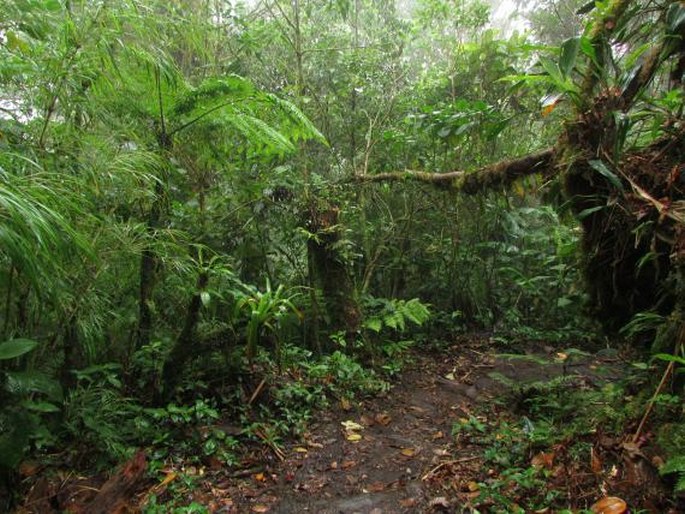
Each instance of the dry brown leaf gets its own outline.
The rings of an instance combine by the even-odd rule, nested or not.
[[[366,427],[373,426],[374,424],[374,420],[368,416],[364,415],[363,414],[360,418],[360,420],[361,424]]]
[[[34,461],[23,461],[19,466],[18,470],[19,474],[23,477],[29,477],[35,475],[40,469],[40,464]]]
[[[414,507],[418,503],[416,499],[414,498],[408,498],[404,499],[401,499],[399,502],[401,506],[405,508],[409,508]]]
[[[371,484],[366,488],[369,492],[381,492],[385,490],[386,486],[383,482],[375,482]]]
[[[531,466],[538,468],[552,469],[554,461],[555,454],[552,452],[544,453],[546,452],[540,452],[534,456],[531,460]]]
[[[252,508],[252,512],[257,513],[265,513],[269,511],[269,507],[265,505],[254,505]]]
[[[591,469],[594,473],[598,474],[602,472],[603,468],[603,464],[601,460],[597,454],[594,448],[591,448],[590,461]]]
[[[629,510],[625,501],[617,497],[604,497],[591,506],[590,510],[596,514],[624,514]]]
[[[432,440],[435,440],[440,439],[444,437],[444,433],[441,431],[439,431],[432,435]]]
[[[392,419],[387,413],[383,412],[384,413],[378,413],[375,417],[375,421],[381,425],[386,426],[390,423]]]
[[[348,460],[349,461],[343,461],[340,467],[344,470],[351,468],[357,465],[356,461],[352,461]]]

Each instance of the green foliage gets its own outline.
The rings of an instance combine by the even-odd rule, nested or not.
[[[248,288],[247,293],[238,297],[235,306],[234,318],[238,318],[243,312],[247,318],[247,342],[246,355],[251,364],[255,356],[262,332],[268,331],[275,336],[275,351],[276,359],[280,361],[280,333],[282,320],[292,314],[301,315],[293,302],[297,295],[290,292],[281,284],[276,289],[272,289],[270,282],[267,280],[264,293],[254,288]]]
[[[15,339],[1,343],[0,344],[0,360],[9,360],[20,356],[33,350],[38,344],[36,341],[25,339]]]
[[[430,312],[427,305],[426,305],[416,298],[407,301],[396,299],[387,300],[385,299],[369,298],[365,302],[366,307],[369,312],[363,323],[364,327],[376,333],[380,333],[383,328],[388,328],[400,332],[405,332],[407,321],[417,326],[423,325],[430,317]]]

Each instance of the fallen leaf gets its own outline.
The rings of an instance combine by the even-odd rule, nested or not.
[[[23,477],[29,477],[34,475],[40,470],[40,466],[37,462],[31,461],[23,461],[19,466],[18,470],[19,474]]]
[[[252,512],[259,513],[264,513],[268,512],[269,508],[268,506],[264,505],[254,505],[252,508]]]
[[[590,510],[596,514],[623,514],[627,512],[628,508],[625,501],[617,497],[604,497],[591,506]]]
[[[466,487],[469,492],[475,492],[480,490],[480,487],[478,483],[474,481],[469,481],[471,482],[468,482]]]
[[[254,479],[259,482],[265,482],[266,480],[264,473],[258,473],[253,475]]]
[[[432,435],[432,440],[435,440],[440,439],[444,437],[444,433],[441,431],[439,431]]]
[[[594,448],[591,448],[590,459],[590,463],[591,469],[594,473],[598,474],[602,472],[603,468],[603,464],[601,460],[598,456]]]
[[[177,478],[178,474],[174,472],[169,472],[165,477],[165,478],[155,487],[162,488],[170,483]]]
[[[358,423],[355,422],[350,420],[346,420],[346,421],[341,422],[341,424],[346,430],[350,431],[359,430],[363,430],[364,428],[363,426]]]
[[[365,427],[373,426],[374,424],[374,420],[367,416],[366,415],[362,415],[360,419],[361,424]]]
[[[399,502],[402,507],[407,508],[413,507],[417,505],[417,500],[414,498],[407,498],[405,499],[401,499]]]
[[[557,360],[562,361],[564,361],[568,359],[568,354],[567,354],[563,352],[557,352],[556,355]]]
[[[432,499],[431,499],[429,503],[429,507],[433,508],[435,507],[439,507],[447,509],[451,506],[445,497],[437,497]]]
[[[297,453],[307,453],[308,451],[306,448],[302,447],[295,447],[294,450]]]
[[[359,442],[362,438],[362,436],[360,434],[356,433],[349,433],[347,434],[346,435],[346,439],[351,442]]]
[[[351,402],[346,398],[342,398],[340,403],[343,410],[348,411],[352,408]]]
[[[454,373],[449,373],[444,377],[447,379],[453,381],[456,379]]]
[[[375,421],[381,425],[383,426],[387,426],[392,420],[392,419],[387,413],[383,412],[384,413],[378,413],[375,417]]]
[[[384,491],[386,487],[384,483],[382,482],[374,482],[367,487],[368,492],[379,492]]]
[[[344,470],[354,467],[357,464],[356,461],[343,461],[340,467]]]
[[[531,460],[531,466],[541,469],[539,468],[552,469],[555,455],[554,452],[550,452],[546,453],[544,452],[540,452],[534,456]]]
[[[412,457],[416,455],[416,449],[412,448],[405,448],[401,449],[401,454],[407,457]]]

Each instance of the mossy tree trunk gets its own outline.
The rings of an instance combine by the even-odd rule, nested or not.
[[[308,241],[308,254],[311,260],[311,268],[315,281],[322,290],[326,309],[330,322],[332,332],[344,332],[347,338],[353,337],[359,329],[362,317],[347,263],[341,251],[344,236],[340,220],[340,210],[334,206],[328,205],[323,209],[315,207],[310,208],[309,217],[309,231],[313,234]]]

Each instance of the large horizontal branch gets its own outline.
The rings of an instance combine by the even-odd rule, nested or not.
[[[537,173],[546,174],[550,172],[554,154],[554,148],[549,148],[544,150],[518,159],[501,161],[471,172],[457,171],[442,173],[435,173],[419,171],[405,171],[375,174],[356,175],[353,180],[359,182],[417,181],[431,184],[441,187],[448,187],[469,194],[474,194],[485,190],[506,187],[519,178]]]

